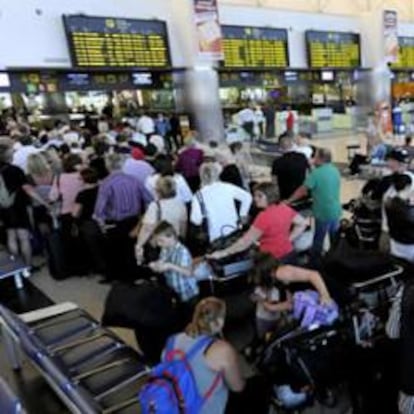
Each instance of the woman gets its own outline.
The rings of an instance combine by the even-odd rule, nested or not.
[[[213,253],[209,258],[218,259],[244,251],[258,243],[260,252],[268,253],[285,264],[294,262],[295,258],[293,243],[306,229],[308,225],[308,221],[286,204],[280,203],[280,199],[277,187],[271,183],[261,183],[255,187],[254,194],[254,198],[256,206],[263,211],[259,214],[246,234],[232,245],[224,250]]]
[[[55,203],[56,214],[58,215],[62,234],[62,242],[68,274],[84,274],[86,271],[84,256],[84,251],[79,244],[76,233],[74,233],[74,221],[72,213],[75,208],[75,201],[78,194],[83,189],[83,183],[79,172],[82,167],[82,160],[78,155],[70,154],[63,159],[63,173],[55,177],[49,196],[50,201]]]
[[[145,185],[154,197],[156,197],[156,184],[159,178],[169,176],[173,178],[176,184],[176,189],[177,193],[176,198],[180,200],[185,204],[187,204],[191,202],[193,194],[186,181],[182,175],[175,172],[172,161],[170,156],[162,154],[156,156],[153,166],[157,172],[155,174],[147,178]]]
[[[27,163],[27,170],[29,181],[31,181],[38,195],[46,202],[51,189],[53,177],[52,169],[45,156],[44,153],[37,153],[29,155]],[[48,208],[38,203],[33,203],[33,218],[35,227],[42,237],[46,236],[50,232],[51,219]]]
[[[205,402],[199,414],[220,414],[225,412],[229,391],[241,392],[245,384],[241,371],[236,350],[227,341],[220,339],[225,320],[226,312],[225,304],[222,300],[210,297],[203,300],[196,306],[192,320],[184,332],[172,337],[168,343],[170,349],[187,353],[199,341],[204,340],[207,335],[212,340],[193,357],[189,361],[200,395],[205,395],[208,390],[216,383],[211,395]]]
[[[314,271],[298,267],[288,265],[284,265],[279,261],[269,254],[259,254],[255,261],[254,283],[261,291],[256,290],[254,299],[257,303],[256,312],[256,320],[258,337],[263,338],[267,332],[272,332],[277,327],[282,313],[291,311],[293,306],[292,299],[292,294],[295,289],[291,284],[300,283],[309,283],[320,294],[320,300],[322,304],[329,304],[332,300],[328,290],[320,274]]]
[[[91,270],[98,274],[105,275],[105,264],[104,255],[103,236],[98,224],[93,218],[94,210],[98,194],[98,174],[93,168],[84,168],[80,173],[83,183],[83,188],[77,195],[73,209],[72,215],[76,222],[82,240],[85,244],[91,266]]]
[[[21,255],[24,261],[28,266],[32,266],[32,252],[30,240],[30,222],[28,210],[30,200],[29,197],[48,209],[47,203],[38,195],[33,187],[29,184],[23,171],[19,168],[11,164],[13,157],[13,142],[7,138],[0,139],[0,215],[7,233],[7,244],[9,253],[15,256]]]
[[[160,177],[156,184],[156,196],[158,201],[155,201],[150,204],[142,220],[142,225],[138,237],[136,248],[136,255],[138,263],[141,263],[144,256],[144,247],[149,240],[156,227],[161,221],[165,221],[171,224],[174,228],[177,234],[181,239],[185,238],[187,231],[187,210],[183,202],[176,198],[176,184],[173,178],[169,177]]]

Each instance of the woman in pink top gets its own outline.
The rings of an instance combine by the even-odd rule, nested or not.
[[[62,216],[67,215],[71,215],[74,207],[76,197],[83,187],[83,182],[79,172],[82,167],[82,160],[80,156],[76,154],[70,154],[63,160],[63,173],[54,178],[51,190],[49,196],[50,201],[55,202],[60,202],[58,214]]]
[[[272,183],[261,183],[255,187],[254,194],[255,203],[258,208],[262,210],[257,217],[248,231],[241,238],[228,248],[213,253],[210,258],[218,259],[238,253],[247,249],[257,243],[261,252],[270,254],[275,258],[285,263],[291,263],[294,258],[293,241],[304,232],[308,224],[307,220],[289,206],[280,202],[280,198],[277,186]]]
[[[59,219],[62,246],[64,255],[64,262],[62,265],[65,271],[65,276],[76,275],[82,275],[88,273],[88,262],[85,256],[86,249],[83,246],[83,244],[77,235],[76,227],[72,212],[74,209],[76,197],[83,187],[83,182],[79,172],[82,167],[82,160],[77,154],[69,154],[63,161],[63,173],[54,178],[52,188],[50,192],[49,197],[52,202],[56,202],[56,208]]]

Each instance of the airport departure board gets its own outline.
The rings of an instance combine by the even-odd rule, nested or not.
[[[306,37],[309,66],[313,68],[335,67],[342,68],[352,68],[361,66],[360,39],[359,34],[336,32],[306,31]]]
[[[414,37],[399,37],[399,47],[398,60],[394,63],[392,65],[393,68],[414,68]]]
[[[126,67],[133,68],[139,67],[146,68],[165,68],[171,65],[170,59],[167,28],[165,22],[154,20],[142,20],[105,17],[93,17],[81,15],[65,15],[63,17],[72,59],[72,64],[77,67],[104,68]]]
[[[288,37],[287,30],[281,29],[251,27],[237,26],[228,26],[222,26],[224,41],[223,40],[224,52],[224,59],[222,66],[228,68],[276,68],[289,66],[288,45]]]

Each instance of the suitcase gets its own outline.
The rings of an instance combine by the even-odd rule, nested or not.
[[[63,244],[61,231],[57,228],[54,228],[51,233],[47,236],[46,240],[47,260],[49,272],[52,277],[57,280],[61,280],[67,278],[69,275],[69,271],[67,266],[64,248]]]

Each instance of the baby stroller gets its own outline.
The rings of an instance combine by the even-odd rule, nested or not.
[[[349,242],[355,247],[366,250],[378,250],[381,233],[382,211],[383,180],[375,178],[368,181],[363,188],[360,197],[352,200],[343,207],[353,214],[351,219],[342,221],[342,229],[346,231]]]

